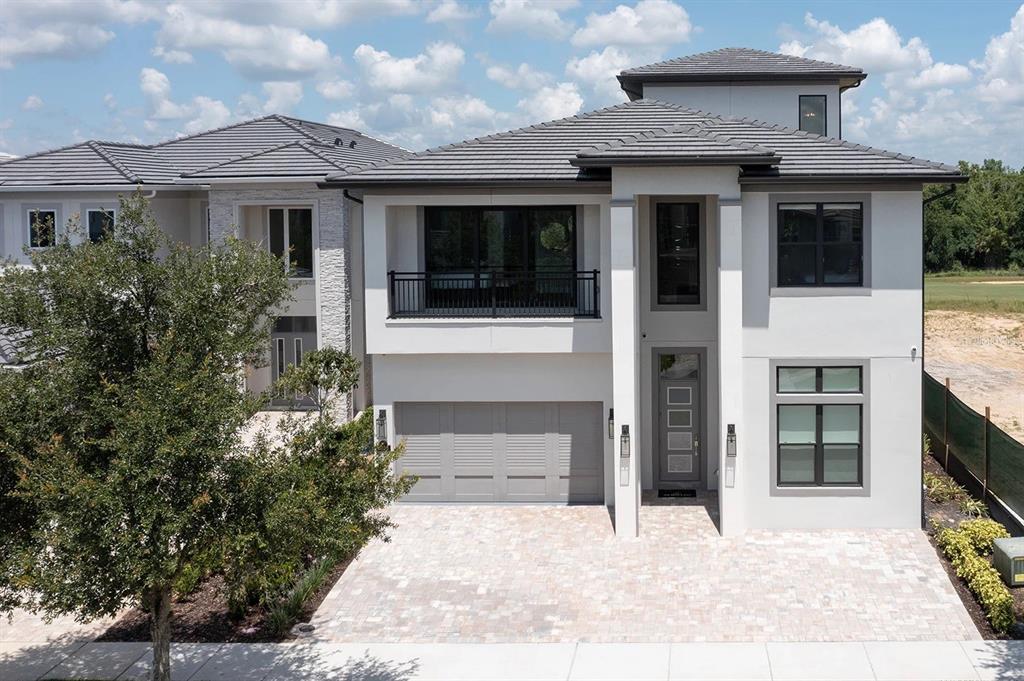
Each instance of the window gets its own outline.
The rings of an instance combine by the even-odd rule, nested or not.
[[[287,256],[289,278],[312,278],[313,271],[312,208],[270,208],[269,213],[269,243],[270,251],[283,259]]]
[[[701,271],[700,204],[693,203],[657,203],[655,213],[656,305],[696,305],[701,303]]]
[[[285,339],[280,337],[275,339],[276,352],[275,365],[275,380],[280,378],[285,373],[287,366],[285,352]]]
[[[571,272],[576,270],[576,232],[574,207],[527,207],[429,207],[425,209],[426,249],[426,271],[431,272]]]
[[[826,95],[800,95],[799,100],[799,130],[823,136],[827,134],[826,111]]]
[[[87,209],[86,213],[87,231],[90,241],[97,242],[113,230],[115,219],[115,211],[102,209]]]
[[[29,246],[32,248],[43,248],[55,246],[56,241],[55,231],[56,229],[56,210],[28,210],[29,238]]]
[[[777,486],[859,487],[863,485],[863,387],[861,366],[779,366],[776,372]]]
[[[800,203],[802,204],[778,204],[777,281],[778,287],[819,286],[863,286],[863,203]]]

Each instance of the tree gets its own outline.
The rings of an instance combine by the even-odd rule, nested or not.
[[[170,612],[173,583],[198,561],[209,560],[209,547],[227,543],[239,526],[230,515],[237,509],[236,492],[231,485],[241,461],[239,431],[262,402],[239,388],[239,372],[246,363],[259,363],[266,351],[273,311],[290,295],[282,263],[256,243],[232,240],[198,250],[169,241],[157,227],[144,197],[137,193],[121,200],[116,227],[97,243],[60,238],[53,248],[30,252],[32,268],[6,264],[0,271],[0,327],[26,331],[20,352],[26,368],[0,373],[0,490],[5,516],[0,563],[0,607],[23,606],[52,613],[73,613],[83,620],[116,613],[127,605],[140,605],[151,613],[155,679],[169,679]]]

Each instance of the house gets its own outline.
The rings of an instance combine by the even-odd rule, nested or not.
[[[629,102],[579,115],[411,154],[353,131],[275,116],[148,147],[92,142],[0,164],[0,190],[8,254],[35,244],[32,210],[50,210],[59,224],[74,209],[88,227],[119,191],[138,185],[153,192],[157,216],[177,237],[198,243],[230,233],[265,241],[273,252],[296,247],[295,279],[307,281],[275,332],[270,373],[250,372],[250,387],[260,388],[311,344],[333,344],[357,353],[368,370],[348,410],[374,405],[381,437],[405,447],[397,468],[420,476],[407,501],[487,503],[602,503],[611,507],[618,536],[637,536],[640,505],[666,493],[694,490],[718,503],[721,532],[730,536],[751,528],[919,527],[921,498],[922,186],[965,181],[956,168],[843,141],[840,97],[867,76],[856,68],[747,49],[723,49],[624,71],[618,78]]]
[[[248,388],[259,392],[307,351],[328,344],[361,354],[362,333],[352,334],[353,315],[361,313],[360,293],[351,289],[350,275],[359,269],[350,263],[350,225],[361,220],[361,205],[346,198],[343,188],[318,186],[327,176],[378,161],[408,155],[404,150],[353,130],[277,115],[270,116],[153,145],[89,141],[0,163],[0,254],[27,263],[24,248],[44,248],[65,229],[70,218],[78,215],[81,229],[72,239],[98,238],[116,216],[118,196],[139,189],[149,197],[157,221],[172,239],[197,246],[230,235],[264,242],[276,254],[291,250],[290,277],[295,286],[293,298],[276,320],[265,367],[247,369]],[[0,365],[13,361],[14,337],[0,333]],[[360,388],[344,406],[343,413],[349,416],[366,406],[366,392]],[[37,220],[56,225],[57,236],[38,229]]]
[[[400,467],[421,477],[409,498],[420,501],[602,503],[612,506],[618,535],[637,535],[639,506],[665,490],[717,490],[722,533],[732,536],[749,528],[920,527],[921,510],[922,185],[964,181],[956,168],[850,143],[841,138],[841,93],[866,78],[859,69],[745,49],[725,49],[624,71],[618,78],[631,101],[592,112],[446,146],[332,176],[326,181],[361,193],[366,355],[372,366],[372,395],[390,441],[406,443]]]

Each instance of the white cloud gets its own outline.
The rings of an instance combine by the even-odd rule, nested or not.
[[[356,48],[354,55],[356,61],[362,68],[366,82],[371,88],[395,92],[414,93],[435,91],[453,82],[464,61],[464,51],[456,45],[448,42],[436,42],[427,46],[425,52],[414,57],[403,58],[393,57],[388,51],[378,50],[367,44],[363,44]]]
[[[933,89],[970,82],[971,76],[970,70],[965,66],[957,64],[948,64],[941,62],[937,62],[906,81],[907,86],[916,89]]]
[[[32,94],[27,97],[21,106],[22,110],[28,111],[37,110],[43,107],[43,101],[39,96]]]
[[[848,32],[826,21],[816,19],[810,12],[805,17],[805,24],[814,34],[809,42],[794,40],[779,46],[782,53],[858,67],[868,72],[882,73],[924,68],[931,65],[932,61],[929,51],[920,38],[914,37],[904,42],[895,28],[883,18],[875,18]]]
[[[559,12],[579,5],[578,0],[490,0],[489,9],[492,17],[487,26],[487,31],[504,32],[522,35],[523,34],[552,39],[562,39],[568,37],[572,31],[572,24],[561,17]]]
[[[981,71],[981,83],[978,88],[978,95],[989,102],[1017,102],[1024,101],[1024,5],[1021,6],[1011,20],[1010,30],[991,39],[987,45],[984,58],[970,64]]]
[[[145,66],[140,72],[140,88],[148,102],[150,111],[149,120],[172,120],[184,118],[187,114],[187,109],[175,103],[170,99],[171,85],[167,76],[158,70]]]
[[[10,24],[0,37],[0,68],[12,68],[16,62],[26,58],[51,57],[70,58],[98,51],[114,38],[114,33],[97,26],[76,26],[64,24],[54,24],[48,27],[27,28],[16,33]]]
[[[466,129],[483,129],[492,130],[498,118],[497,112],[493,109],[482,99],[469,95],[464,95],[456,97],[440,97],[432,100],[428,113],[431,125],[444,127],[453,132],[462,135]]]
[[[117,101],[115,97],[112,93],[105,93],[103,100],[104,104],[108,111],[115,111],[118,105]]]
[[[272,25],[302,29],[316,29],[331,28],[381,16],[410,15],[423,11],[422,4],[415,0],[377,0],[358,2],[351,0],[247,0],[244,4],[244,11],[240,11],[240,3],[236,0],[206,0],[202,2],[189,2],[190,9],[209,17],[227,19],[253,25]]]
[[[279,81],[263,83],[262,88],[267,99],[263,109],[267,113],[287,113],[300,103],[303,96],[303,88],[300,82]]]
[[[455,24],[469,20],[479,15],[479,11],[476,8],[461,4],[455,0],[443,0],[429,12],[426,18],[427,23],[434,23]]]
[[[613,11],[603,14],[590,13],[586,18],[585,25],[572,35],[572,44],[581,47],[587,47],[607,45],[637,45],[649,47],[653,45],[667,45],[688,41],[693,28],[688,15],[683,7],[670,0],[641,0],[633,7],[618,5]]]
[[[173,49],[167,49],[162,46],[158,45],[151,50],[152,55],[161,59],[166,63],[179,64],[194,63],[194,58],[190,53],[185,51]]]
[[[196,96],[187,104],[175,103],[171,98],[171,85],[167,75],[155,69],[146,66],[140,72],[140,88],[148,103],[149,113],[145,122],[146,131],[157,133],[165,122],[186,121],[178,134],[190,134],[207,129],[223,126],[234,118],[229,109],[221,101],[204,96]]]
[[[232,120],[232,115],[230,111],[221,101],[202,96],[197,96],[193,100],[190,110],[190,117],[181,132],[186,135],[224,126]]]
[[[586,56],[571,59],[566,66],[567,75],[589,86],[591,90],[598,94],[602,102],[619,101],[625,100],[626,96],[620,87],[616,77],[623,69],[658,60],[659,54],[655,52],[632,53],[612,44],[600,52],[593,51]]]
[[[348,98],[354,93],[355,87],[353,83],[349,81],[340,79],[334,79],[332,80],[326,80],[321,82],[316,85],[316,89],[319,94],[326,99],[333,100],[339,100]]]
[[[524,62],[513,68],[499,64],[490,65],[486,70],[486,74],[489,79],[511,89],[520,90],[533,90],[548,84],[554,80],[551,74],[537,70]]]
[[[542,121],[548,121],[563,118],[577,114],[582,106],[583,100],[575,83],[563,82],[553,86],[544,86],[528,97],[518,101],[518,107],[528,118],[531,122]]]

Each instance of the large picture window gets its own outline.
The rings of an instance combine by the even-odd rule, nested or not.
[[[311,278],[313,274],[312,208],[271,208],[268,215],[270,252],[285,260],[289,278]]]
[[[32,248],[47,248],[56,245],[56,210],[28,210],[28,219],[29,245]]]
[[[657,203],[655,211],[656,305],[696,305],[701,303],[701,267],[700,204],[693,202],[681,203]]]
[[[819,135],[827,135],[827,100],[825,95],[800,95],[799,100],[799,130]]]
[[[864,269],[863,256],[864,231],[863,203],[795,203],[778,205],[777,282],[778,287],[805,287],[810,286],[851,287],[862,286]]]
[[[776,371],[776,393],[786,401],[777,400],[776,410],[777,476],[776,484],[781,487],[791,486],[846,487],[863,485],[863,369],[859,366],[812,366],[780,367]]]
[[[87,228],[88,238],[94,243],[99,241],[113,231],[115,220],[115,211],[98,208],[93,209],[87,209],[86,214]]]
[[[574,207],[429,207],[425,209],[426,241],[426,271],[434,273],[513,272],[571,272],[576,270],[576,231]]]

